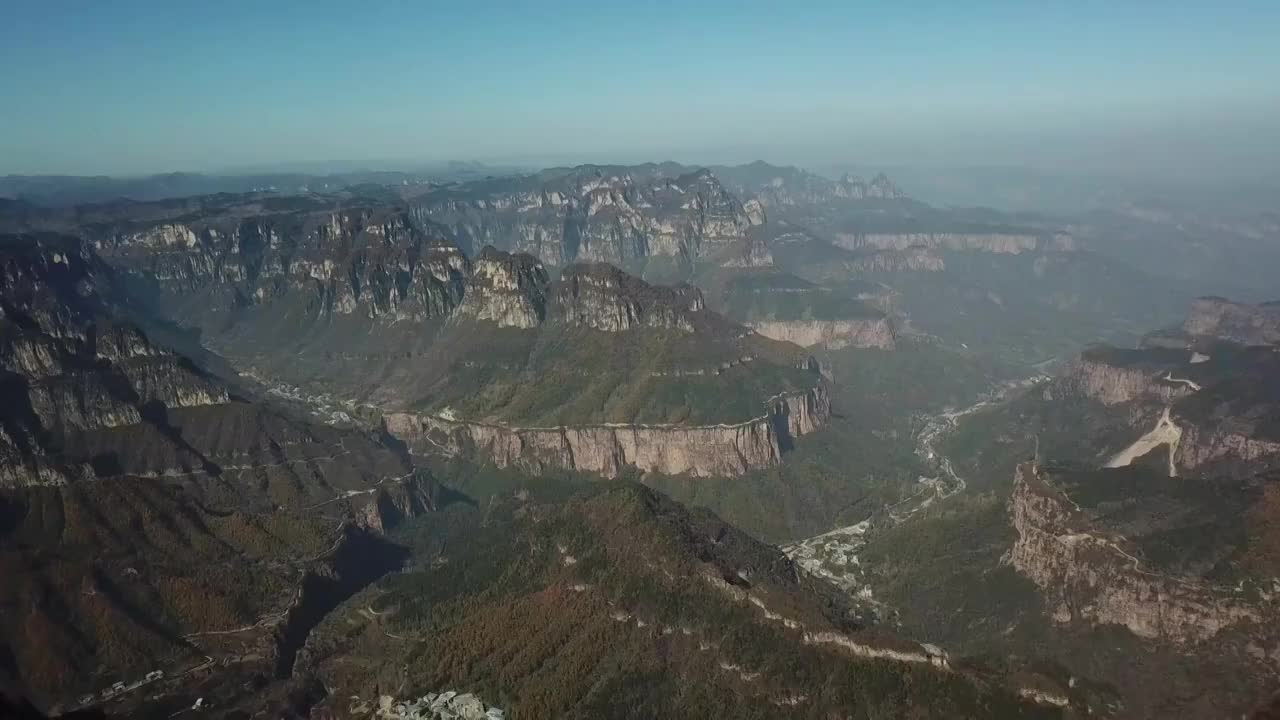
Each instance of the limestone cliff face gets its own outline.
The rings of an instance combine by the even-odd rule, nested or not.
[[[103,296],[112,293],[110,271],[77,239],[46,236],[0,238],[0,341],[0,367],[6,400],[0,408],[0,482],[5,485],[58,484],[91,476],[86,468],[46,462],[46,444],[81,432],[138,424],[156,407],[173,408],[226,404],[229,400],[226,390],[178,356],[152,345],[143,333],[131,325],[108,320]]]
[[[1179,468],[1193,469],[1206,463],[1221,459],[1230,459],[1249,462],[1280,457],[1280,442],[1257,436],[1253,421],[1247,418],[1230,418],[1206,427],[1191,425],[1184,427],[1174,460]]]
[[[1208,297],[1195,300],[1183,328],[1186,333],[1195,337],[1211,337],[1247,345],[1280,345],[1280,303],[1268,303],[1253,305],[1232,302],[1221,298]]]
[[[413,222],[408,213],[387,208],[354,208],[337,210],[247,214],[250,210],[214,214],[181,223],[168,223],[137,229],[112,229],[98,235],[95,247],[108,261],[157,282],[162,292],[177,296],[209,288],[220,291],[227,308],[265,306],[281,301],[312,316],[359,315],[381,322],[414,321],[445,316],[460,303],[469,268],[465,256],[448,241],[445,229]]]
[[[1040,238],[1035,234],[1015,233],[959,233],[905,232],[901,233],[836,233],[835,240],[836,245],[853,250],[873,249],[882,250],[905,250],[916,247],[957,251],[975,251],[1002,254],[1019,254],[1034,251],[1041,246]]]
[[[457,317],[494,322],[503,327],[532,328],[542,323],[546,317],[550,280],[541,262],[529,255],[506,253],[487,246],[475,261],[462,303],[457,310]]]
[[[705,305],[701,291],[691,286],[668,287],[651,285],[612,266],[604,264],[575,264],[565,269],[557,287],[555,309],[556,315],[565,322],[608,332],[616,332],[644,327],[693,331],[691,314],[703,310]]]
[[[794,343],[803,347],[821,346],[832,350],[848,347],[890,349],[895,348],[896,336],[892,322],[886,317],[861,319],[762,321],[750,323],[750,327],[760,334],[773,339]]]
[[[440,486],[431,478],[419,471],[407,478],[387,482],[373,492],[373,496],[365,506],[357,514],[357,521],[360,525],[384,532],[392,529],[406,520],[414,518],[436,510],[438,506]]]
[[[1018,470],[1009,508],[1018,538],[1008,556],[1008,562],[1042,590],[1056,621],[1123,625],[1139,637],[1163,639],[1180,644],[1205,640],[1236,624],[1261,620],[1259,611],[1196,580],[1163,575],[1149,570],[1126,547],[1126,541],[1091,529],[1087,520],[1059,490],[1033,464],[1023,464]]]
[[[13,375],[13,384],[20,384],[27,405],[45,429],[89,429],[133,424],[140,420],[140,408],[154,402],[173,408],[226,403],[227,392],[170,352],[154,347],[136,327],[107,320],[99,314],[106,269],[81,242],[59,238],[18,238],[5,243],[0,270],[0,295],[5,298],[1,321],[11,325],[0,339],[0,367]]]
[[[767,220],[766,211],[759,199],[751,198],[743,203],[743,208],[748,220],[749,224],[755,226],[764,225]]]
[[[922,245],[899,249],[890,249],[878,250],[861,256],[847,263],[849,270],[856,272],[941,272],[946,269],[945,260],[932,249]]]
[[[1055,380],[1055,390],[1068,393],[1075,392],[1107,405],[1114,405],[1131,401],[1140,398],[1148,398],[1166,403],[1189,394],[1193,391],[1184,384],[1162,381],[1160,373],[1149,368],[1117,366],[1081,357],[1073,362],[1064,373]]]
[[[534,255],[547,264],[561,266],[577,261],[620,263],[656,256],[692,258],[708,255],[742,238],[750,226],[764,223],[763,207],[745,207],[706,170],[670,177],[653,167],[628,168],[584,166],[567,170],[548,171],[516,180],[480,181],[434,191],[416,199],[413,211],[417,218],[444,224],[464,249],[473,250],[485,245]]]
[[[752,237],[738,243],[726,253],[720,263],[721,267],[732,268],[764,268],[773,267],[775,263],[772,251],[762,237]]]
[[[609,424],[598,425],[527,428],[451,420],[437,416],[400,413],[384,416],[385,429],[417,450],[432,451],[445,448],[454,453],[479,454],[501,467],[516,465],[534,471],[557,468],[597,473],[612,479],[629,466],[647,472],[699,477],[740,475],[750,470],[776,465],[795,438],[818,429],[830,415],[830,400],[824,386],[819,386],[806,392],[772,399],[765,415],[739,424],[701,426]]]

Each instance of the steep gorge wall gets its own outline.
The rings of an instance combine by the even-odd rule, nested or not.
[[[1088,522],[1065,495],[1053,487],[1032,463],[1018,467],[1009,509],[1018,538],[1007,556],[1010,564],[1042,590],[1056,622],[1082,621],[1094,624],[1119,624],[1143,638],[1160,638],[1180,643],[1202,641],[1237,623],[1260,620],[1258,610],[1217,593],[1199,581],[1163,575],[1144,568],[1139,560],[1123,548],[1123,538],[1113,538],[1090,530]]]
[[[686,285],[671,287],[651,285],[610,265],[593,263],[572,265],[564,271],[557,290],[555,311],[565,322],[607,332],[621,332],[642,327],[694,331],[691,315],[706,308],[703,297],[699,289]]]
[[[108,262],[155,282],[171,299],[203,291],[221,305],[214,310],[264,306],[281,301],[294,315],[300,310],[311,316],[360,315],[380,322],[419,321],[448,314],[460,303],[470,264],[460,251],[448,241],[445,229],[413,222],[407,213],[389,208],[350,208],[337,210],[252,214],[227,213],[140,228],[126,227],[96,232],[95,247]]]
[[[476,259],[462,303],[455,312],[455,317],[492,321],[501,327],[532,328],[541,324],[546,317],[550,279],[541,262],[526,254],[509,254],[486,246]]]
[[[1253,305],[1232,302],[1221,298],[1205,297],[1194,301],[1183,328],[1186,333],[1193,336],[1218,338],[1246,345],[1280,345],[1280,303]]]
[[[533,428],[524,428],[447,419],[439,416],[404,413],[389,414],[383,419],[386,430],[419,451],[446,450],[452,453],[475,453],[492,460],[499,467],[517,465],[534,469],[560,468],[596,473],[612,479],[628,467],[670,475],[687,474],[697,477],[741,475],[751,470],[776,465],[795,438],[818,429],[830,416],[830,400],[825,387],[820,385],[808,391],[772,399],[765,415],[737,424],[698,426],[611,424]]]
[[[1183,428],[1183,434],[1174,460],[1179,468],[1193,469],[1207,463],[1222,459],[1250,462],[1258,461],[1271,456],[1280,456],[1280,442],[1256,437],[1254,429],[1245,422],[1237,420],[1221,422],[1209,427],[1187,426]]]
[[[417,219],[443,224],[464,248],[472,252],[485,245],[530,254],[551,265],[562,266],[576,261],[621,264],[651,257],[701,257],[725,248],[742,239],[749,227],[764,223],[764,213],[758,202],[744,205],[705,170],[674,177],[655,177],[643,168],[610,168],[586,166],[560,173],[550,171],[512,183],[482,181],[427,194],[415,200],[413,212]]]
[[[761,321],[748,323],[757,333],[772,339],[789,342],[805,347],[820,346],[829,349],[840,349],[845,347],[891,349],[895,348],[896,336],[892,322],[886,317],[877,318],[840,320],[807,320]]]
[[[1162,381],[1159,373],[1152,369],[1139,367],[1123,367],[1083,358],[1074,361],[1063,375],[1056,379],[1054,385],[1059,390],[1078,393],[1106,405],[1114,405],[1145,397],[1167,403],[1173,400],[1190,394],[1191,389],[1182,384]]]

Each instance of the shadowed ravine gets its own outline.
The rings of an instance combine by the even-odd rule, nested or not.
[[[405,549],[369,532],[348,528],[345,537],[329,558],[327,572],[310,572],[304,577],[298,597],[290,609],[277,641],[278,652],[275,675],[279,679],[286,679],[292,676],[299,651],[304,648],[311,631],[331,612],[343,602],[382,576],[401,567],[408,553]]]

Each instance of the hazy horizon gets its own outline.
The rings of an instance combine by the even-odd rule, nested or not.
[[[1269,32],[1280,23],[1280,7],[1257,2],[1218,7],[1173,3],[1152,11],[1088,3],[1061,9],[981,3],[959,8],[813,3],[803,10],[753,3],[653,4],[619,10],[586,2],[534,9],[507,3],[351,7],[329,3],[232,3],[195,9],[143,2],[66,7],[20,1],[0,34],[1,95],[0,173],[133,176],[176,171],[215,173],[303,163],[426,164],[457,160],[530,165],[673,160],[702,164],[765,161],[803,165],[1013,166],[1068,171],[1245,176],[1272,171],[1280,162],[1280,55]]]

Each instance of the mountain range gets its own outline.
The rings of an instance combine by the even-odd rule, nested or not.
[[[0,419],[0,553],[9,582],[0,590],[0,688],[51,714],[87,709],[117,716],[433,717],[437,706],[463,717],[711,717],[1218,717],[1262,708],[1276,691],[1274,465],[1280,445],[1272,390],[1280,319],[1276,306],[1194,296],[1195,279],[1113,247],[1080,219],[927,206],[884,177],[835,179],[765,163],[707,169],[665,164],[560,168],[498,177],[354,177],[340,186],[169,197],[150,189],[133,200],[74,205],[36,194],[0,202],[0,345],[5,401]]]

